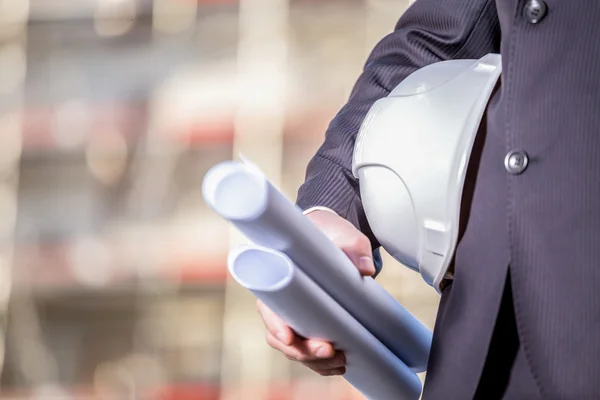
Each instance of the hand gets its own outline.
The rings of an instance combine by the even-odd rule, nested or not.
[[[284,354],[288,359],[299,362],[323,376],[343,375],[345,371],[345,357],[343,353],[335,350],[332,344],[300,337],[263,303],[259,299],[258,308],[267,329],[266,341],[273,348]],[[373,262],[371,245],[367,237],[354,227],[351,223],[339,216],[328,211],[317,210],[310,213],[306,216],[349,257],[363,276],[372,276],[375,272],[375,267]]]

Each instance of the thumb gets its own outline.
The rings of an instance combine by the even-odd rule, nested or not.
[[[376,271],[373,259],[371,244],[368,238],[350,222],[334,213],[327,211],[317,210],[307,214],[309,219],[339,248],[346,254],[357,268],[362,276],[370,276],[374,275]]]
[[[342,245],[341,248],[357,268],[362,276],[373,276],[376,271],[370,244],[368,238],[358,231],[356,237],[352,239],[348,245]]]

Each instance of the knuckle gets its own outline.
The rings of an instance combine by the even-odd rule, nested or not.
[[[365,235],[360,234],[356,234],[352,239],[350,243],[351,247],[354,249],[361,249],[365,248],[371,244],[369,242]]]
[[[308,362],[309,362],[309,358],[304,354],[303,353],[299,353],[294,355],[296,361],[300,362],[304,364]]]
[[[273,349],[278,350],[272,341],[267,337],[266,341],[267,345]]]
[[[273,336],[270,332],[267,332],[265,336],[265,339],[268,345],[273,348],[277,350],[279,350],[276,339]]]
[[[308,362],[306,356],[301,353],[299,353],[290,349],[285,349],[288,350],[283,352],[288,360],[295,361],[293,362],[298,362],[306,366]]]

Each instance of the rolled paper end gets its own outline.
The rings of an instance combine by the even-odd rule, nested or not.
[[[260,215],[265,210],[268,194],[268,186],[266,178],[242,163],[233,161],[219,163],[210,169],[203,180],[202,188],[203,196],[208,205],[224,218],[229,220],[238,221],[252,220]]]
[[[275,292],[287,287],[294,275],[294,267],[292,261],[282,253],[270,249],[253,246],[244,246],[230,252],[228,259],[228,266],[230,273],[236,282],[247,289],[252,291],[265,292]]]

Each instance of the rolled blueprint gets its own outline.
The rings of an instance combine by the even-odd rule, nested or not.
[[[363,278],[347,256],[310,221],[295,204],[289,200],[269,182],[258,168],[241,162],[228,161],[215,165],[206,175],[203,184],[203,194],[206,201],[217,213],[233,224],[254,244],[280,251],[285,254],[307,275],[393,353],[415,372],[422,372],[426,370],[432,336],[432,332],[410,313],[372,278]]]
[[[301,336],[323,340],[333,343],[337,349],[344,351],[346,358],[346,372],[343,377],[369,400],[415,400],[419,398],[422,385],[417,375],[411,370],[305,274],[285,255],[277,251],[250,245],[232,250],[229,256],[228,265],[230,273],[239,284],[249,290],[279,316],[289,326]]]

